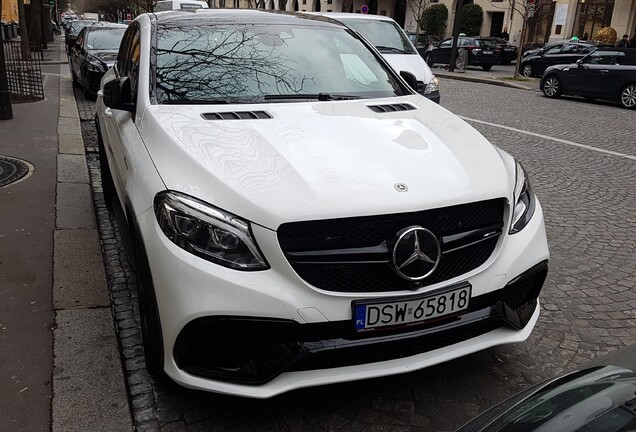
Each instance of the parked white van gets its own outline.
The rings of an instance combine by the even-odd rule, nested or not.
[[[156,2],[156,4],[154,8],[154,12],[158,12],[171,10],[190,9],[196,9],[209,8],[208,3],[204,1],[192,0],[161,0]]]
[[[439,104],[440,98],[438,80],[433,74],[430,68],[419,54],[413,44],[400,26],[390,17],[375,15],[347,13],[313,12],[310,13],[329,17],[342,23],[358,32],[374,45],[394,70],[398,72],[405,71],[414,75],[417,81],[417,92]]]

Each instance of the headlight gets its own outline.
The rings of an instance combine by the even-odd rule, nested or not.
[[[431,93],[439,90],[439,80],[437,77],[433,77],[433,78],[427,85],[425,90],[425,94],[429,94]]]
[[[514,197],[515,203],[510,231],[510,235],[516,233],[522,230],[530,221],[534,213],[536,199],[531,187],[526,171],[520,163],[516,161],[516,181],[514,193]]]
[[[249,223],[241,218],[186,195],[172,191],[158,193],[155,198],[154,207],[156,217],[159,225],[166,236],[179,247],[199,257],[223,266],[238,270],[247,271],[263,270],[269,267],[258,248],[252,235]]]
[[[104,65],[101,63],[94,61],[89,61],[87,67],[89,71],[98,72],[104,72],[105,70]]]

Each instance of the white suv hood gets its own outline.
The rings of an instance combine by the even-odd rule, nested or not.
[[[282,222],[413,211],[512,195],[515,168],[504,162],[498,151],[470,126],[446,110],[420,96],[399,98],[353,101],[243,105],[188,106],[153,105],[145,111],[141,130],[144,141],[160,175],[168,189],[182,191],[263,226],[276,229]],[[200,115],[206,112],[266,111],[273,119],[243,120],[206,120]],[[385,113],[375,113],[367,106],[406,102],[413,104],[418,110]],[[398,182],[408,185],[408,192],[398,192],[395,187]]]

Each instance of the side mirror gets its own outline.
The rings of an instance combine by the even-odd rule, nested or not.
[[[582,67],[583,63],[582,59],[578,59],[577,61],[576,59],[576,63],[578,67]]]
[[[134,113],[136,109],[135,104],[132,100],[132,94],[130,82],[127,76],[119,79],[114,79],[104,84],[103,95],[103,101],[106,106],[112,109],[127,111],[133,113]]]
[[[400,71],[400,75],[413,90],[417,92],[417,80],[415,76],[411,73],[406,71]]]

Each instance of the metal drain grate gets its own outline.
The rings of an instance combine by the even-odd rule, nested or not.
[[[4,156],[0,156],[0,187],[3,187],[19,180],[29,173],[29,165],[23,161],[13,158]]]

